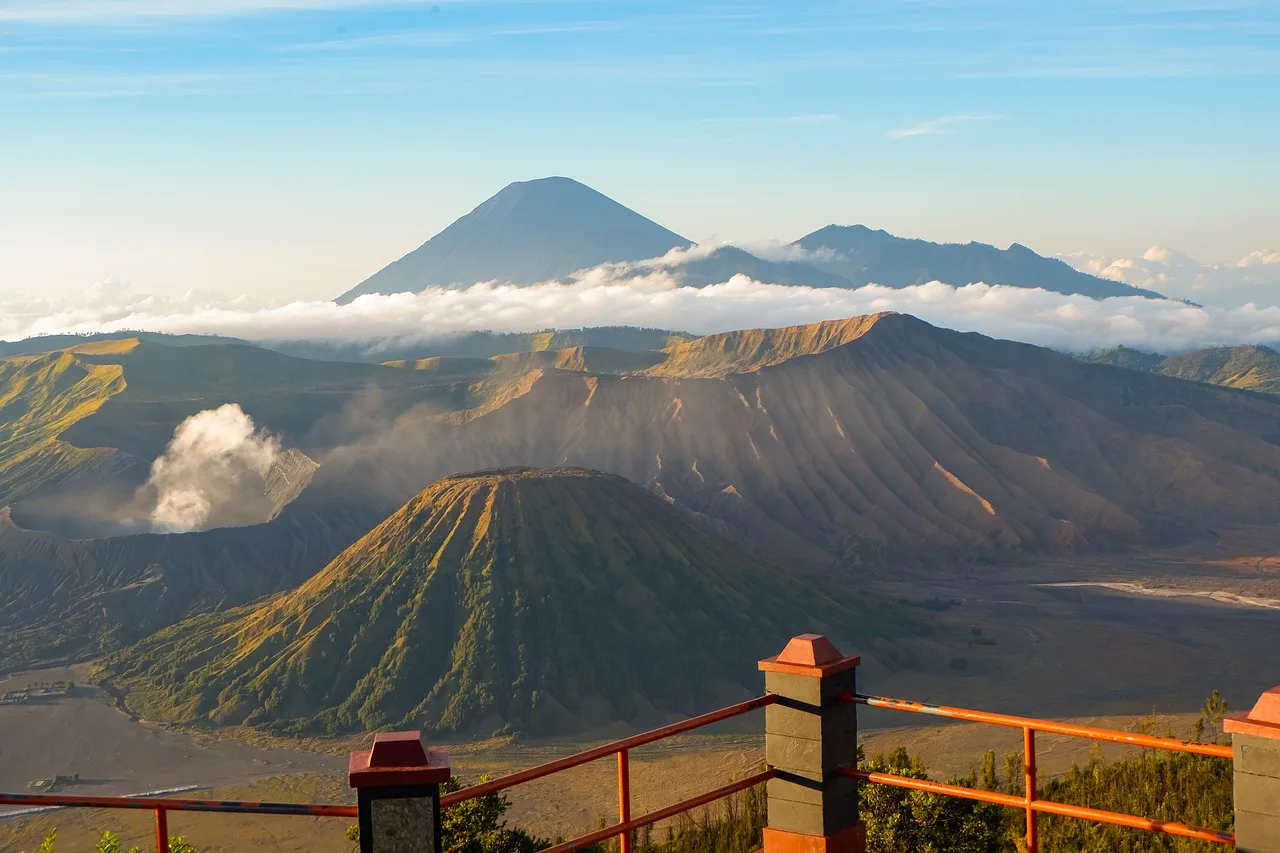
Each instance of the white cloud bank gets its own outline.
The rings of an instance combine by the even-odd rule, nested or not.
[[[1252,303],[1260,305],[1280,305],[1280,250],[1255,251],[1235,263],[1205,264],[1174,250],[1156,246],[1149,249],[1139,258],[1112,257],[1080,252],[1059,256],[1064,260],[1084,272],[1141,287],[1152,289],[1170,296],[1214,305],[1236,307]]]
[[[669,256],[659,261],[607,265],[580,272],[571,283],[520,287],[490,282],[459,290],[429,289],[419,294],[368,295],[344,306],[318,301],[271,305],[192,292],[176,299],[134,293],[120,282],[103,282],[77,300],[0,298],[0,338],[12,340],[43,334],[142,331],[223,335],[257,341],[316,341],[401,346],[477,330],[512,331],[615,325],[662,327],[702,334],[744,328],[798,324],[883,311],[907,312],[936,325],[1077,352],[1121,344],[1169,353],[1198,346],[1280,342],[1280,306],[1198,307],[1175,301],[1125,297],[1096,300],[1032,289],[974,284],[957,288],[937,282],[901,289],[872,285],[854,290],[771,285],[740,276],[703,289],[680,286]],[[1258,252],[1257,266],[1270,267],[1269,255]],[[708,251],[702,246],[684,254]]]

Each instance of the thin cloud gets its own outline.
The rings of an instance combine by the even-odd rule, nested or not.
[[[983,114],[962,114],[937,118],[920,122],[914,126],[887,131],[886,136],[891,139],[899,139],[919,136],[955,133],[954,127],[960,124],[994,119],[998,116]]]

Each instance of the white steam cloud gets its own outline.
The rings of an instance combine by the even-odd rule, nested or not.
[[[0,338],[12,340],[41,334],[147,331],[225,335],[260,342],[317,341],[399,348],[471,331],[526,332],[540,329],[620,325],[661,327],[703,334],[744,328],[798,324],[883,311],[910,313],[936,325],[1072,351],[1083,351],[1122,344],[1167,353],[1201,346],[1280,342],[1280,306],[1248,304],[1227,308],[1129,296],[1098,300],[1031,289],[978,283],[958,288],[936,282],[900,289],[872,285],[852,290],[771,285],[739,276],[717,285],[697,289],[681,285],[680,262],[715,250],[703,245],[649,261],[605,265],[580,272],[567,282],[520,287],[490,281],[459,290],[429,289],[417,294],[369,295],[343,306],[327,301],[255,304],[246,299],[222,300],[205,293],[167,299],[133,292],[115,281],[97,286],[82,300],[0,299]],[[1255,253],[1240,270],[1280,270],[1275,253]],[[1139,278],[1132,283],[1171,290],[1159,282]]]
[[[160,532],[185,532],[241,523],[246,512],[262,502],[266,478],[282,449],[277,438],[256,430],[253,420],[236,404],[228,404],[190,416],[178,426],[166,450],[153,464],[146,488],[155,491],[155,505],[150,517],[152,528]]]

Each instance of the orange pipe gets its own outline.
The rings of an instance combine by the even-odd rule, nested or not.
[[[618,759],[618,788],[620,824],[625,825],[631,821],[629,770],[629,757],[628,750],[622,749],[617,753]],[[631,853],[632,844],[631,831],[626,831],[620,837],[620,853]]]
[[[1024,785],[1026,800],[1026,837],[1027,853],[1038,853],[1038,843],[1037,812],[1030,806],[1036,799],[1037,780],[1035,736],[1035,730],[1024,727]]]
[[[575,839],[548,848],[542,853],[568,853],[578,851],[597,843],[661,821],[752,787],[777,776],[778,771],[772,768],[726,786],[680,802],[632,820],[601,829]]]
[[[891,698],[841,692],[837,695],[839,699],[877,707],[920,713],[968,721],[992,724],[1130,745],[1226,758],[1233,757],[1231,746],[1155,737],[1114,730],[1097,728],[1030,718],[993,713]]]
[[[865,781],[990,803],[1015,808],[1054,814],[1224,844],[1234,844],[1234,833],[1162,821],[1044,800],[1029,801],[1021,797],[942,783],[850,768],[840,768],[839,774]]]
[[[133,809],[176,811],[192,811],[332,817],[358,817],[358,807],[343,805],[177,799],[150,797],[106,797],[0,793],[0,805],[19,805],[39,807],[77,808]]]
[[[478,797],[494,793],[614,754],[728,719],[774,704],[779,700],[773,693],[762,696],[715,711],[586,750],[576,754],[508,775],[492,781],[441,796],[441,806],[446,807]]]
[[[169,841],[167,825],[167,810],[162,808],[157,808],[154,810],[155,818],[157,853],[170,853]]]

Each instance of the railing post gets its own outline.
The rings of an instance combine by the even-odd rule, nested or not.
[[[1025,797],[1027,805],[1026,812],[1026,843],[1027,853],[1038,853],[1038,828],[1037,813],[1030,807],[1036,798],[1037,780],[1035,731],[1029,727],[1024,727],[1024,781]]]
[[[351,753],[349,768],[349,785],[357,791],[361,853],[438,853],[441,849],[440,826],[440,785],[450,778],[449,758],[445,751],[427,746],[419,732],[377,733],[371,751]]]
[[[865,825],[859,820],[857,780],[839,775],[838,768],[856,764],[857,736],[856,703],[839,699],[837,693],[855,693],[855,674],[860,658],[842,655],[824,636],[807,633],[793,638],[780,655],[759,662],[759,669],[765,673],[765,692],[778,695],[779,700],[765,709],[766,762],[780,774],[767,783],[768,824],[764,832],[764,853],[864,853],[866,845]]]
[[[157,853],[169,853],[170,849],[168,832],[167,817],[167,810],[160,808],[154,809],[156,837]]]
[[[1236,849],[1239,853],[1280,853],[1280,686],[1264,692],[1250,712],[1229,714],[1224,721],[1224,729],[1233,736],[1234,802]]]
[[[619,814],[619,823],[626,823],[630,821],[631,815],[629,767],[629,750],[621,749],[617,754]],[[631,853],[632,848],[631,833],[627,832],[619,836],[620,853]]]

